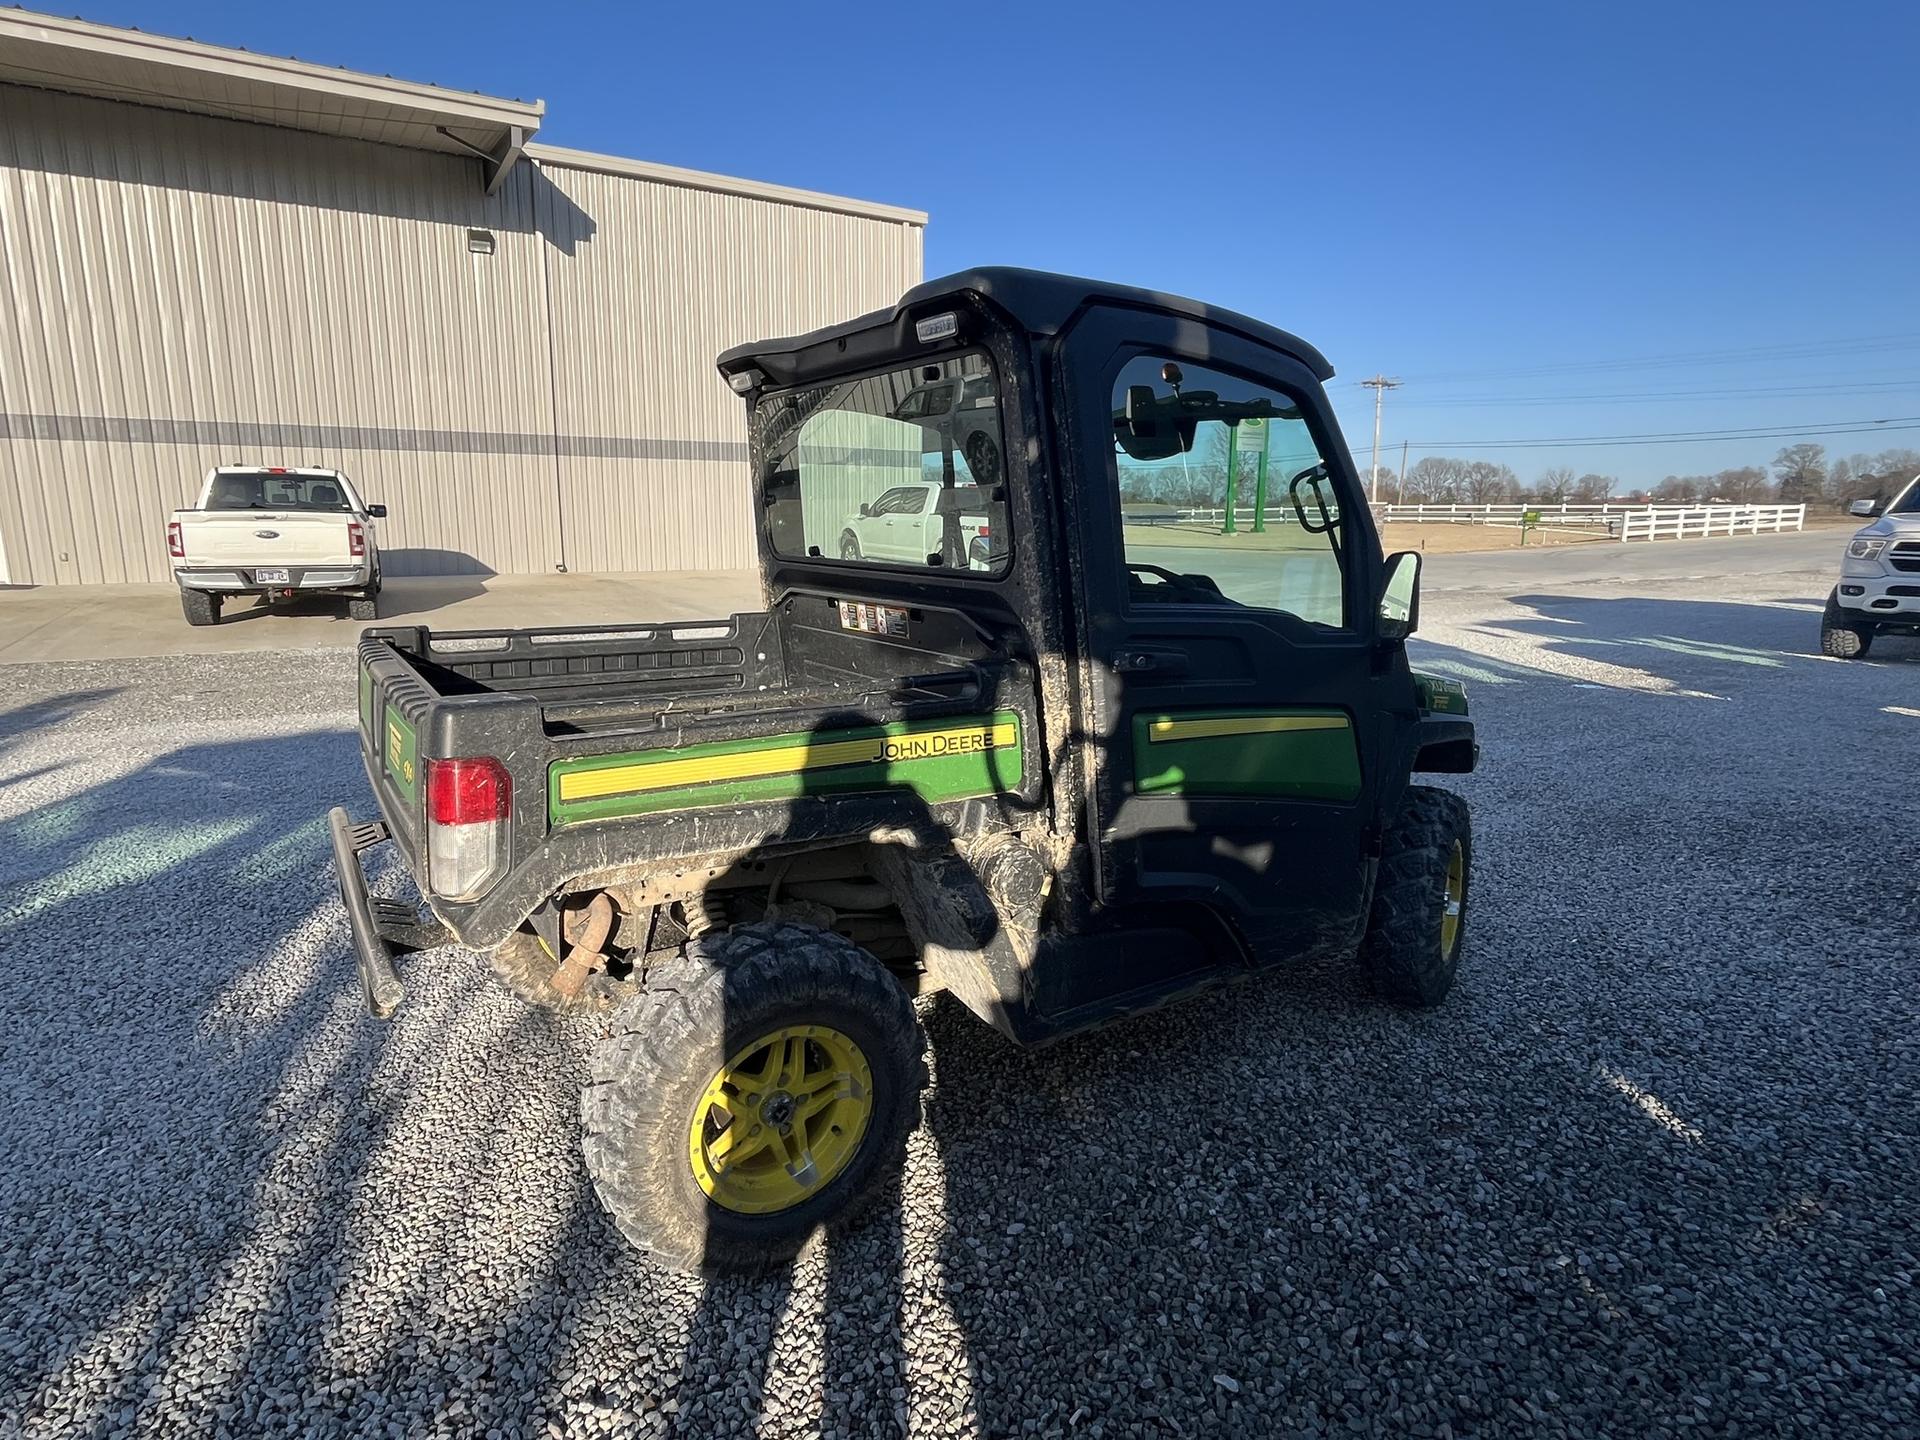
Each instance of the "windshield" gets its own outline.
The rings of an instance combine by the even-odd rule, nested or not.
[[[1920,514],[1920,477],[1908,484],[1904,494],[1898,496],[1888,508],[1889,514]]]
[[[339,478],[260,472],[216,475],[205,507],[209,510],[252,510],[346,512],[350,509],[344,485]]]
[[[1002,464],[1003,440],[997,382],[985,355],[972,354],[768,397],[760,402],[754,417],[773,550],[782,557],[838,559],[845,562],[1004,571],[1008,556]]]

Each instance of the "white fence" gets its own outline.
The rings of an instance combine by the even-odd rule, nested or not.
[[[1678,538],[1788,531],[1804,529],[1805,505],[1658,506],[1622,517],[1620,536],[1621,540]]]
[[[1804,527],[1806,505],[1682,505],[1541,503],[1443,504],[1380,504],[1373,507],[1376,520],[1382,523],[1433,523],[1520,527],[1530,514],[1537,525],[1594,530],[1625,540],[1798,531]],[[1224,523],[1223,509],[1158,507],[1127,512],[1127,525],[1195,525],[1217,528]],[[1291,505],[1268,502],[1267,526],[1295,524]],[[1245,531],[1253,528],[1254,512],[1250,507],[1236,507],[1236,529]]]

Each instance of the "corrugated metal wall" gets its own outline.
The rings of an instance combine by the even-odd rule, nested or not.
[[[392,512],[380,532],[390,574],[708,567],[750,564],[741,409],[712,371],[713,355],[733,342],[825,324],[889,302],[921,277],[919,227],[583,170],[523,163],[494,198],[481,193],[478,162],[0,85],[0,540],[12,583],[60,584],[166,580],[164,521],[216,462],[336,464]],[[469,253],[471,229],[492,234],[494,254]]]

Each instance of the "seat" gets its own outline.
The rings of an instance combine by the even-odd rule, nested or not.
[[[258,478],[244,476],[221,476],[216,478],[208,504],[208,509],[229,510],[261,508],[263,501],[263,484]]]
[[[309,490],[310,503],[316,506],[328,506],[339,507],[343,502],[339,487],[329,483],[319,483],[311,486]]]

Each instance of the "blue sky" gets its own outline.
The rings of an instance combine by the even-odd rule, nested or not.
[[[1311,338],[1341,371],[1332,388],[1357,457],[1366,464],[1373,409],[1355,380],[1380,370],[1408,382],[1388,398],[1384,448],[1500,459],[1529,479],[1550,464],[1619,475],[1626,486],[1766,459],[1795,439],[1825,440],[1836,455],[1920,443],[1920,428],[1844,436],[1840,422],[1920,416],[1920,201],[1915,173],[1920,6],[1889,3],[1440,4],[1292,5],[661,5],[334,4],[268,7],[225,0],[88,0],[85,18],[549,103],[542,140],[925,208],[929,275],[985,262],[1041,266],[1178,291],[1248,312]],[[1814,426],[1808,436],[1644,445],[1494,448],[1512,440]]]

